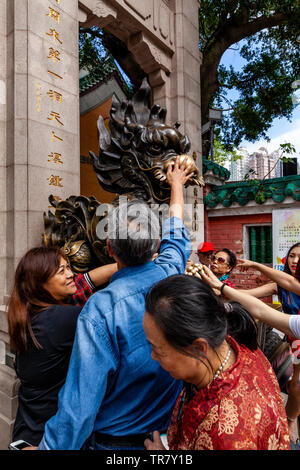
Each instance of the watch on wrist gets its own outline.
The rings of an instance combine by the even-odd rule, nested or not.
[[[220,292],[222,295],[225,286],[227,285],[225,284],[224,282],[220,288]]]

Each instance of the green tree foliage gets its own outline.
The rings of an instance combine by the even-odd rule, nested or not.
[[[109,72],[116,66],[116,61],[123,72],[123,77],[128,88],[129,95],[132,95],[140,84],[145,76],[145,74],[135,62],[133,56],[128,50],[125,44],[107,30],[98,28],[94,26],[90,28],[79,27],[79,67],[88,71],[91,76],[108,75],[104,72]]]
[[[222,144],[218,136],[214,140],[214,162],[222,166],[225,166],[225,163],[229,161],[230,162],[234,162],[243,158],[244,157],[237,152],[239,151],[235,149],[229,150]]]
[[[80,69],[84,68],[92,74],[99,68],[104,65],[109,56],[109,52],[103,47],[102,40],[103,35],[101,31],[96,28],[91,28],[91,32],[96,32],[93,34],[80,30],[79,35],[79,65]]]
[[[201,0],[199,12],[199,46],[203,55],[201,70],[201,99],[202,125],[208,121],[208,109],[212,106],[224,108],[224,101],[229,112],[224,113],[219,135],[224,148],[231,151],[244,139],[253,142],[261,138],[268,140],[268,130],[276,117],[291,118],[293,110],[296,105],[292,98],[294,92],[293,83],[300,78],[300,45],[297,41],[300,31],[300,0]],[[134,86],[138,87],[145,75],[124,43],[109,31],[92,28],[80,28],[80,65],[91,71],[96,67],[106,67],[108,63],[106,59],[109,54],[118,62]],[[241,70],[236,70],[231,66],[226,68],[220,65],[223,54],[231,47],[240,47],[240,54],[246,63]],[[204,138],[203,153],[208,157],[210,138]],[[235,90],[236,99],[232,100],[229,90]]]
[[[202,122],[207,122],[208,108],[212,106],[224,106],[224,100],[228,105],[228,113],[224,113],[220,134],[222,144],[228,149],[238,146],[243,139],[253,142],[263,137],[268,140],[267,132],[276,116],[290,119],[295,106],[292,97],[294,91],[292,85],[300,76],[300,50],[298,38],[300,29],[300,0],[253,1],[217,0],[202,0],[199,13],[200,47],[203,54],[203,63],[201,69],[201,88]],[[221,58],[227,49],[236,45],[242,40],[240,54],[246,63],[239,72],[232,67],[220,66]],[[235,90],[237,97],[234,101],[228,99],[228,90]],[[207,147],[203,153],[208,154]]]

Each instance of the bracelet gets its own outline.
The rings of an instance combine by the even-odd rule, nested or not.
[[[227,284],[223,283],[220,289],[220,294],[223,294],[223,290],[226,285]]]

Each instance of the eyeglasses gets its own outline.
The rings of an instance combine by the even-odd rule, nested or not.
[[[222,257],[217,257],[214,255],[212,255],[211,258],[212,261],[215,261],[221,264],[230,264]]]

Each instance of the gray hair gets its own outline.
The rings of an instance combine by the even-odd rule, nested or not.
[[[146,203],[135,200],[120,204],[109,214],[108,229],[108,238],[115,255],[127,266],[140,265],[149,261],[157,250],[158,246],[160,230],[159,220],[157,216]]]

